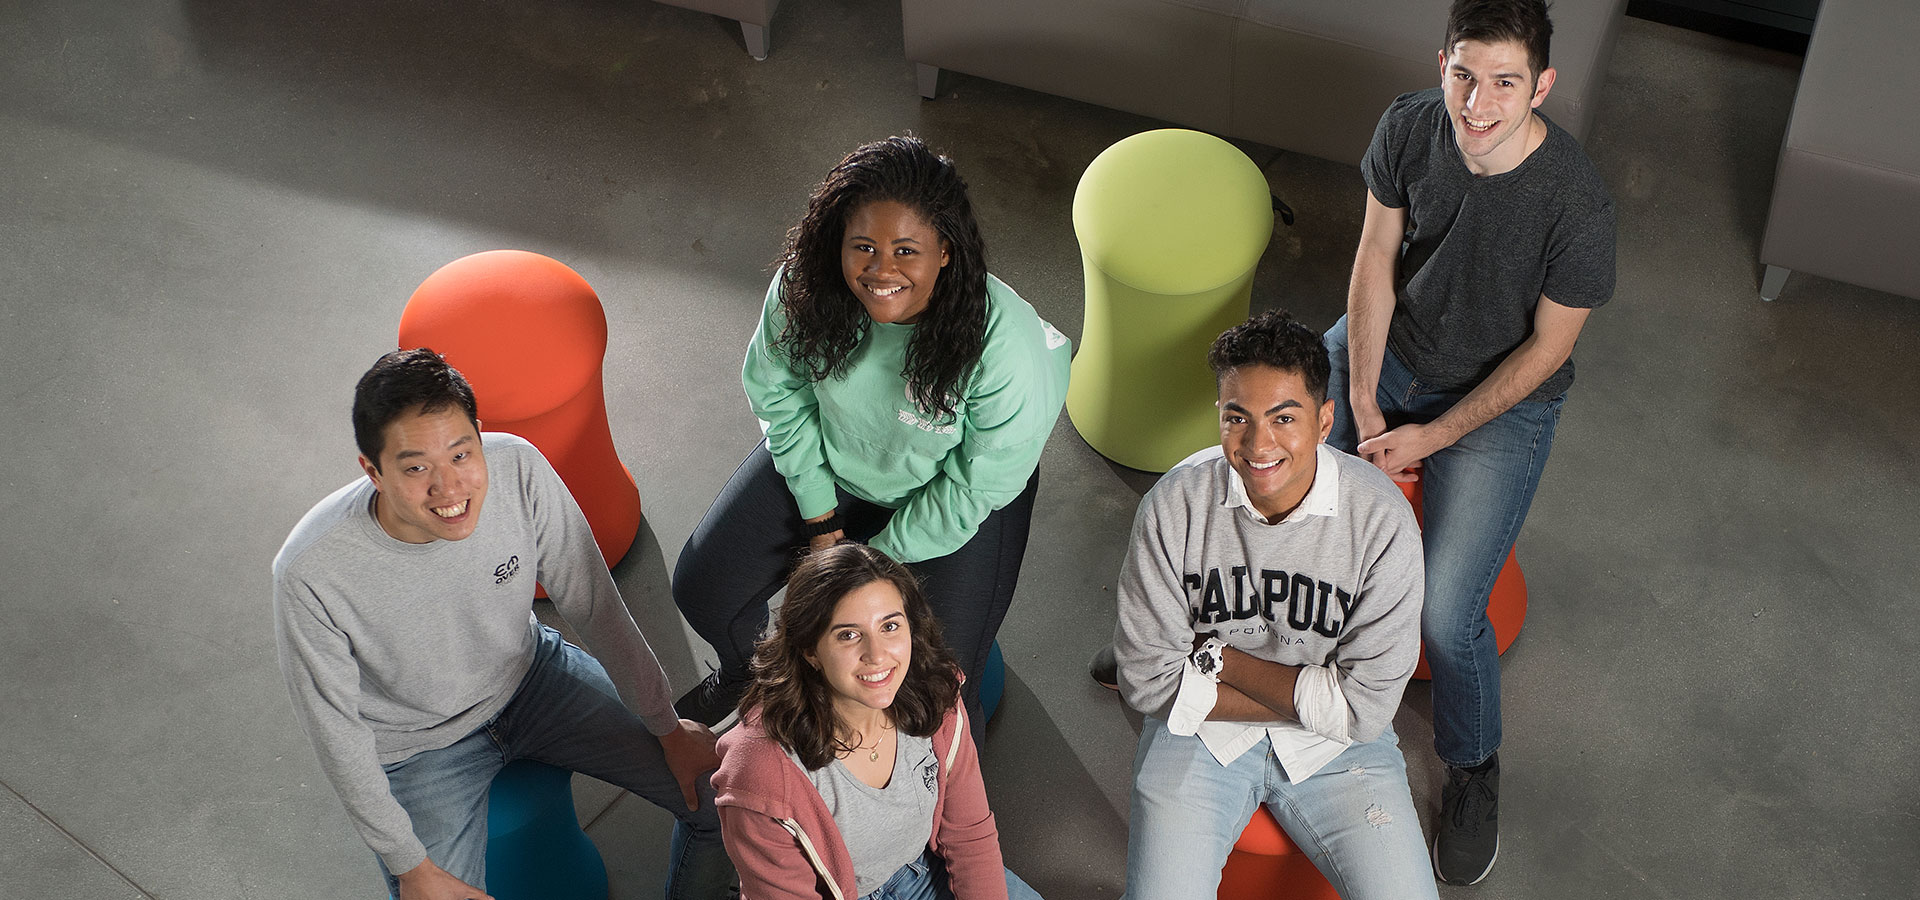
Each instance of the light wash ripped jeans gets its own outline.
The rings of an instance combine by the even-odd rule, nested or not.
[[[1161,719],[1146,717],[1135,761],[1125,897],[1135,900],[1216,900],[1221,871],[1234,844],[1260,805],[1265,805],[1293,840],[1346,900],[1414,900],[1438,896],[1408,784],[1404,760],[1391,727],[1373,741],[1354,744],[1303,783],[1291,784],[1265,736],[1230,765],[1222,766],[1197,737],[1173,735]]]

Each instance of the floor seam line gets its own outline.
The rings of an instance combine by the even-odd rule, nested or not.
[[[606,818],[625,797],[628,791],[622,789],[606,806],[587,823],[582,827],[583,832],[590,829]]]
[[[26,806],[37,816],[89,855],[148,900],[159,900],[156,896],[142,887],[125,873],[88,844],[63,826],[4,780],[0,780],[0,786]]]

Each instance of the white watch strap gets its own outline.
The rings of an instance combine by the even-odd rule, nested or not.
[[[1197,666],[1202,656],[1210,660],[1210,667],[1201,669],[1201,675],[1217,683],[1224,668],[1224,650],[1227,645],[1217,638],[1210,637],[1190,656],[1189,661]]]

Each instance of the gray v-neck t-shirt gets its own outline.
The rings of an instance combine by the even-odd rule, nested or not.
[[[856,895],[864,896],[880,888],[899,869],[925,852],[932,835],[932,819],[939,786],[939,763],[932,751],[931,738],[899,733],[893,771],[886,788],[875,788],[858,779],[838,758],[821,769],[807,770],[807,775],[821,796],[839,829],[854,866]]]

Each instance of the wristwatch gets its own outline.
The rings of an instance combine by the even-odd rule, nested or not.
[[[1224,666],[1224,651],[1227,645],[1217,638],[1210,637],[1197,649],[1191,654],[1191,660],[1199,673],[1217,684]]]

